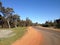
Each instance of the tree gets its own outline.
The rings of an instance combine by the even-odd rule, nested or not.
[[[3,18],[1,14],[0,16],[0,24],[2,28],[3,26],[3,22],[2,18]]]
[[[31,26],[32,24],[32,22],[27,16],[26,21],[26,26]]]
[[[16,28],[18,24],[18,20],[20,20],[19,16],[20,18],[20,16],[17,15],[19,14],[15,14],[11,17],[14,19],[12,19],[14,23],[14,25]]]
[[[20,26],[25,27],[26,25],[26,21],[22,20],[20,22]]]
[[[60,28],[60,19],[56,19],[54,22],[54,26],[57,28]]]
[[[7,22],[9,28],[10,28],[12,23],[16,28],[18,24],[18,21],[20,21],[20,19],[18,15],[16,14],[12,14],[14,13],[13,9],[9,7],[5,8],[6,7],[2,6],[2,2],[0,2],[0,11],[3,15]]]
[[[0,11],[1,13],[2,3],[2,2],[0,2]]]
[[[3,7],[1,1],[0,3],[0,11],[3,15],[7,21],[9,29],[10,27],[10,23],[9,25],[10,19],[8,18],[11,14],[12,16],[13,11],[14,12],[12,8],[6,7],[8,8]]]
[[[8,18],[11,14],[12,16],[13,10],[12,8],[6,8],[5,11],[5,15],[4,15],[7,21],[9,27],[10,29],[10,24],[9,21],[10,23],[10,18]]]

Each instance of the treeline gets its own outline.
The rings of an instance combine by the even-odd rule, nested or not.
[[[7,8],[2,5],[2,2],[0,2],[0,27],[5,28],[11,28],[20,26],[24,27],[22,26],[33,26],[31,25],[35,26],[39,24],[37,22],[35,23],[33,23],[27,16],[26,20],[21,20],[19,15],[17,13],[16,15],[13,9],[14,8],[7,7]]]
[[[14,12],[13,8],[7,7],[7,8],[2,5],[2,2],[0,2],[0,28],[12,28],[20,26],[20,27],[29,26],[36,26],[40,25],[38,26],[42,25],[44,27],[49,27],[60,28],[60,19],[57,19],[52,22],[53,21],[47,21],[43,24],[38,24],[38,22],[34,23],[27,17],[26,20],[21,20],[19,15]]]
[[[47,21],[43,24],[41,25],[44,27],[49,27],[60,28],[60,19],[57,19],[52,22],[53,21]]]

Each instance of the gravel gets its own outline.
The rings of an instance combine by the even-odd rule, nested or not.
[[[6,38],[14,36],[16,34],[11,30],[0,30],[0,38]]]

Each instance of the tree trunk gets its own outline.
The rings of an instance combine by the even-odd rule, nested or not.
[[[10,27],[10,25],[8,19],[7,21],[9,29]]]
[[[17,28],[16,24],[15,23],[15,28]]]
[[[17,27],[17,22],[16,20],[15,27],[16,29]]]
[[[17,20],[15,20],[15,28],[17,28]]]

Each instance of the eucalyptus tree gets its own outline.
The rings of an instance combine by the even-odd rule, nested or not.
[[[2,3],[2,2],[0,2],[0,11],[1,13]]]
[[[5,13],[5,17],[7,21],[7,22],[10,29],[10,23],[9,23],[11,18],[9,18],[10,14],[11,16],[14,11],[12,10],[14,9],[7,7],[9,8],[4,9],[6,10]]]
[[[0,15],[0,26],[3,27],[3,22],[2,18],[3,18],[1,14]]]
[[[2,21],[3,18],[1,14],[1,11],[3,7],[2,6],[2,2],[0,2],[0,24],[3,28],[3,19]]]
[[[20,20],[19,16],[20,18],[20,16],[17,15],[19,14],[14,14],[12,18],[13,18],[13,20],[15,28],[16,28],[18,24],[18,20]]]
[[[10,22],[9,24],[10,20],[8,17],[11,15],[12,15],[13,11],[14,12],[12,8],[6,7],[8,8],[3,7],[1,1],[0,4],[0,11],[3,15],[7,21],[9,29],[10,27]]]

